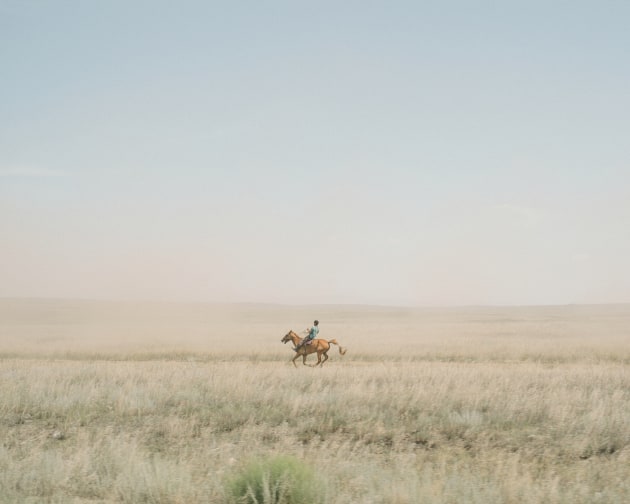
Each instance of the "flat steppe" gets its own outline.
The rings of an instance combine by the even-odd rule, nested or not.
[[[310,466],[321,486],[321,497],[326,503],[507,502],[630,502],[630,305],[511,307],[421,308],[330,306],[229,305],[2,299],[0,311],[0,502],[227,502],[226,485],[252,459],[288,454]],[[293,352],[279,340],[290,329],[302,332],[316,317],[321,321],[321,338],[336,339],[349,351],[342,357],[334,346],[323,369],[290,365]]]

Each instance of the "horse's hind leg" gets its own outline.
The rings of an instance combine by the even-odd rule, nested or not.
[[[320,352],[318,352],[317,355],[317,361],[314,365],[313,367],[316,367],[321,364],[321,357],[322,353]]]
[[[328,356],[326,352],[324,352],[323,355],[324,359],[321,363],[321,364],[319,365],[323,367],[324,361],[325,363],[328,359]]]

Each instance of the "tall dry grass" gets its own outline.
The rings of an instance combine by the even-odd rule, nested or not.
[[[101,322],[71,324],[72,315],[65,312],[55,327],[45,316],[35,330],[34,317],[7,317],[0,324],[0,334],[21,334],[26,337],[23,349],[14,341],[0,340],[0,502],[228,502],[230,481],[247,469],[249,461],[277,455],[296,457],[315,471],[324,503],[540,503],[624,503],[630,501],[630,346],[623,325],[628,310],[608,308],[571,317],[553,310],[492,313],[446,311],[446,315],[414,313],[407,337],[392,332],[389,347],[381,347],[387,324],[397,330],[408,323],[402,315],[364,311],[347,313],[337,308],[337,337],[351,348],[345,357],[334,354],[322,370],[287,364],[293,354],[278,342],[282,333],[271,335],[260,353],[241,346],[241,334],[268,330],[282,314],[251,307],[221,327],[237,341],[219,347],[213,352],[196,339],[183,337],[171,347],[153,348],[140,338],[119,349],[107,349],[107,342],[94,339],[72,348],[81,330],[111,332],[114,341],[121,341],[107,313]],[[44,337],[48,328],[60,338],[53,350],[35,347],[33,341]],[[345,325],[356,327],[366,318],[359,338]],[[125,328],[133,336],[133,324],[127,321]],[[424,333],[432,326],[439,335]],[[284,318],[296,315],[289,308]]]
[[[363,364],[346,363],[330,368],[297,370],[272,363],[240,362],[81,362],[14,360],[1,362],[1,410],[0,493],[5,501],[43,500],[65,502],[74,499],[133,502],[222,502],[225,476],[254,455],[291,454],[309,461],[326,480],[326,502],[595,502],[626,502],[630,494],[627,476],[630,465],[630,374],[622,364],[546,365],[531,363],[492,364],[427,362]]]

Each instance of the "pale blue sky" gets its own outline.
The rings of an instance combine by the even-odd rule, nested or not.
[[[485,2],[254,2],[58,1],[0,0],[0,296],[318,303],[359,303],[424,305],[630,302],[630,1]]]

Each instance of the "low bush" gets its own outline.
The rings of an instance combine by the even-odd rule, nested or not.
[[[315,504],[323,502],[323,489],[316,479],[312,469],[295,457],[285,456],[276,456],[268,459],[257,459],[248,463],[234,476],[227,482],[228,500],[231,504]]]

